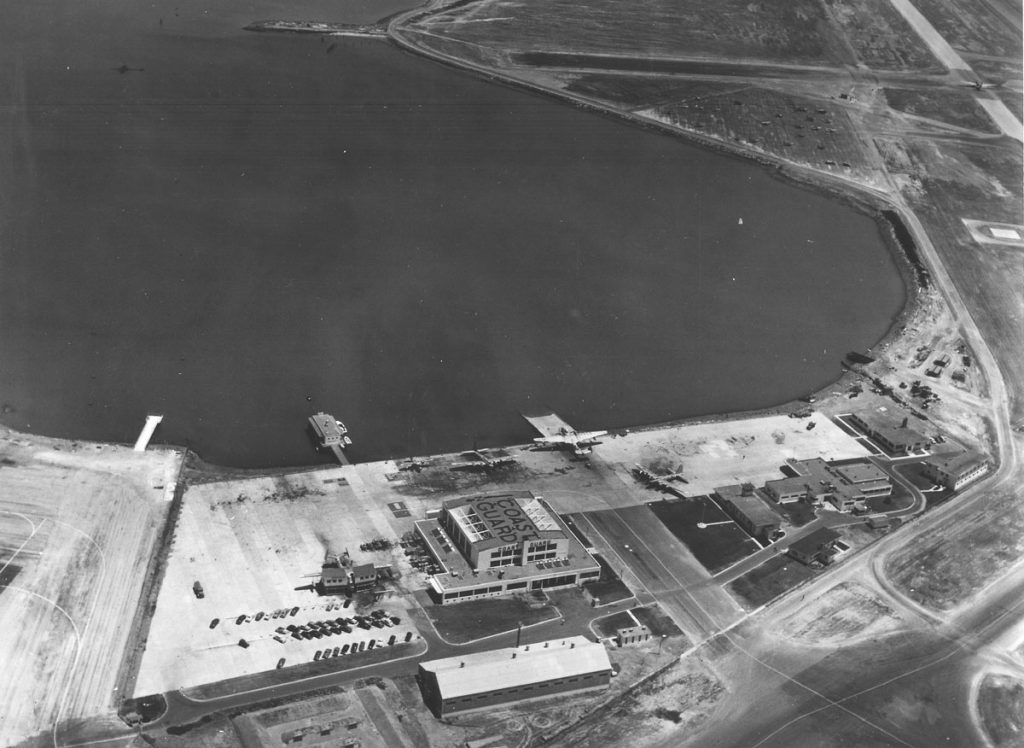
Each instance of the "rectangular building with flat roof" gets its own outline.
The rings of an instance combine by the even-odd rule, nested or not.
[[[577,585],[600,578],[600,566],[543,500],[527,490],[511,493],[463,497],[445,501],[438,518],[417,521],[414,526],[442,572],[430,577],[430,588],[435,599],[442,604],[544,589]]]
[[[835,541],[839,539],[839,534],[832,529],[823,527],[792,543],[788,550],[789,555],[802,563],[809,565],[816,562],[824,563],[831,559],[830,553]]]
[[[721,503],[724,510],[750,535],[768,541],[771,535],[780,528],[781,517],[769,508],[767,504],[758,497],[753,486],[749,484],[732,485],[715,488],[714,493]]]
[[[849,415],[850,422],[886,450],[891,455],[905,455],[924,450],[929,446],[930,440],[919,432],[908,426],[908,417],[877,411],[862,412]]]
[[[924,464],[922,471],[924,476],[951,490],[958,490],[973,481],[984,475],[989,471],[991,464],[987,457],[975,451],[967,451],[958,453],[930,457]]]
[[[526,491],[512,493],[455,498],[444,502],[439,520],[446,533],[475,569],[494,568],[556,559],[568,555],[568,533],[560,526],[553,513],[541,499]]]
[[[765,491],[770,497],[781,503],[803,500],[820,505],[827,501],[839,511],[846,512],[865,509],[865,500],[872,497],[887,496],[892,493],[892,480],[884,471],[868,461],[852,462],[840,465],[830,464],[819,458],[806,460],[789,460],[789,466],[800,475],[765,482]]]
[[[437,717],[489,708],[554,695],[601,690],[608,686],[612,669],[605,647],[580,636],[516,647],[499,649],[422,662],[419,666],[420,685],[425,703]]]

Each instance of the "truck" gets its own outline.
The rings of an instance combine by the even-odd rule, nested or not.
[[[202,599],[205,597],[205,593],[201,584],[199,581],[195,581],[193,587],[193,591],[197,599]]]

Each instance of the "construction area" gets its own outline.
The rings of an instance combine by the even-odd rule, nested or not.
[[[26,437],[4,431],[0,435],[0,472],[4,488],[0,500],[0,596],[0,662],[4,663],[0,689],[3,717],[0,721],[0,744],[12,745],[33,737],[45,725],[48,743],[63,744],[78,734],[68,726],[98,714],[113,716],[125,684],[130,682],[132,655],[125,652],[138,619],[140,600],[151,571],[151,559],[168,515],[182,454],[175,450],[135,451],[128,447]]]

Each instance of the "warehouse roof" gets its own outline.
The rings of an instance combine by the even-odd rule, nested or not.
[[[879,481],[884,481],[888,482],[890,478],[885,472],[875,465],[869,462],[859,462],[842,465],[837,465],[833,467],[833,471],[852,484],[871,483]]]
[[[987,457],[977,452],[973,450],[931,457],[926,461],[950,475],[959,476],[972,470],[979,465],[987,462]]]
[[[729,503],[745,516],[752,523],[756,525],[778,525],[781,521],[781,517],[773,511],[759,498],[753,492],[745,493],[744,488],[738,484],[714,488],[715,493],[723,500]]]
[[[574,677],[586,674],[611,670],[611,664],[604,646],[590,641],[581,635],[560,640],[553,640],[517,647],[498,649],[429,661],[419,664],[423,670],[434,675],[442,698],[447,699],[523,686],[559,678]]]

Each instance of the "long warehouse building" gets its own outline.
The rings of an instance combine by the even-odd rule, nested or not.
[[[516,647],[492,650],[424,662],[419,664],[419,678],[425,704],[439,717],[556,695],[601,690],[608,686],[613,669],[604,646],[579,635],[561,640],[553,640]]]

